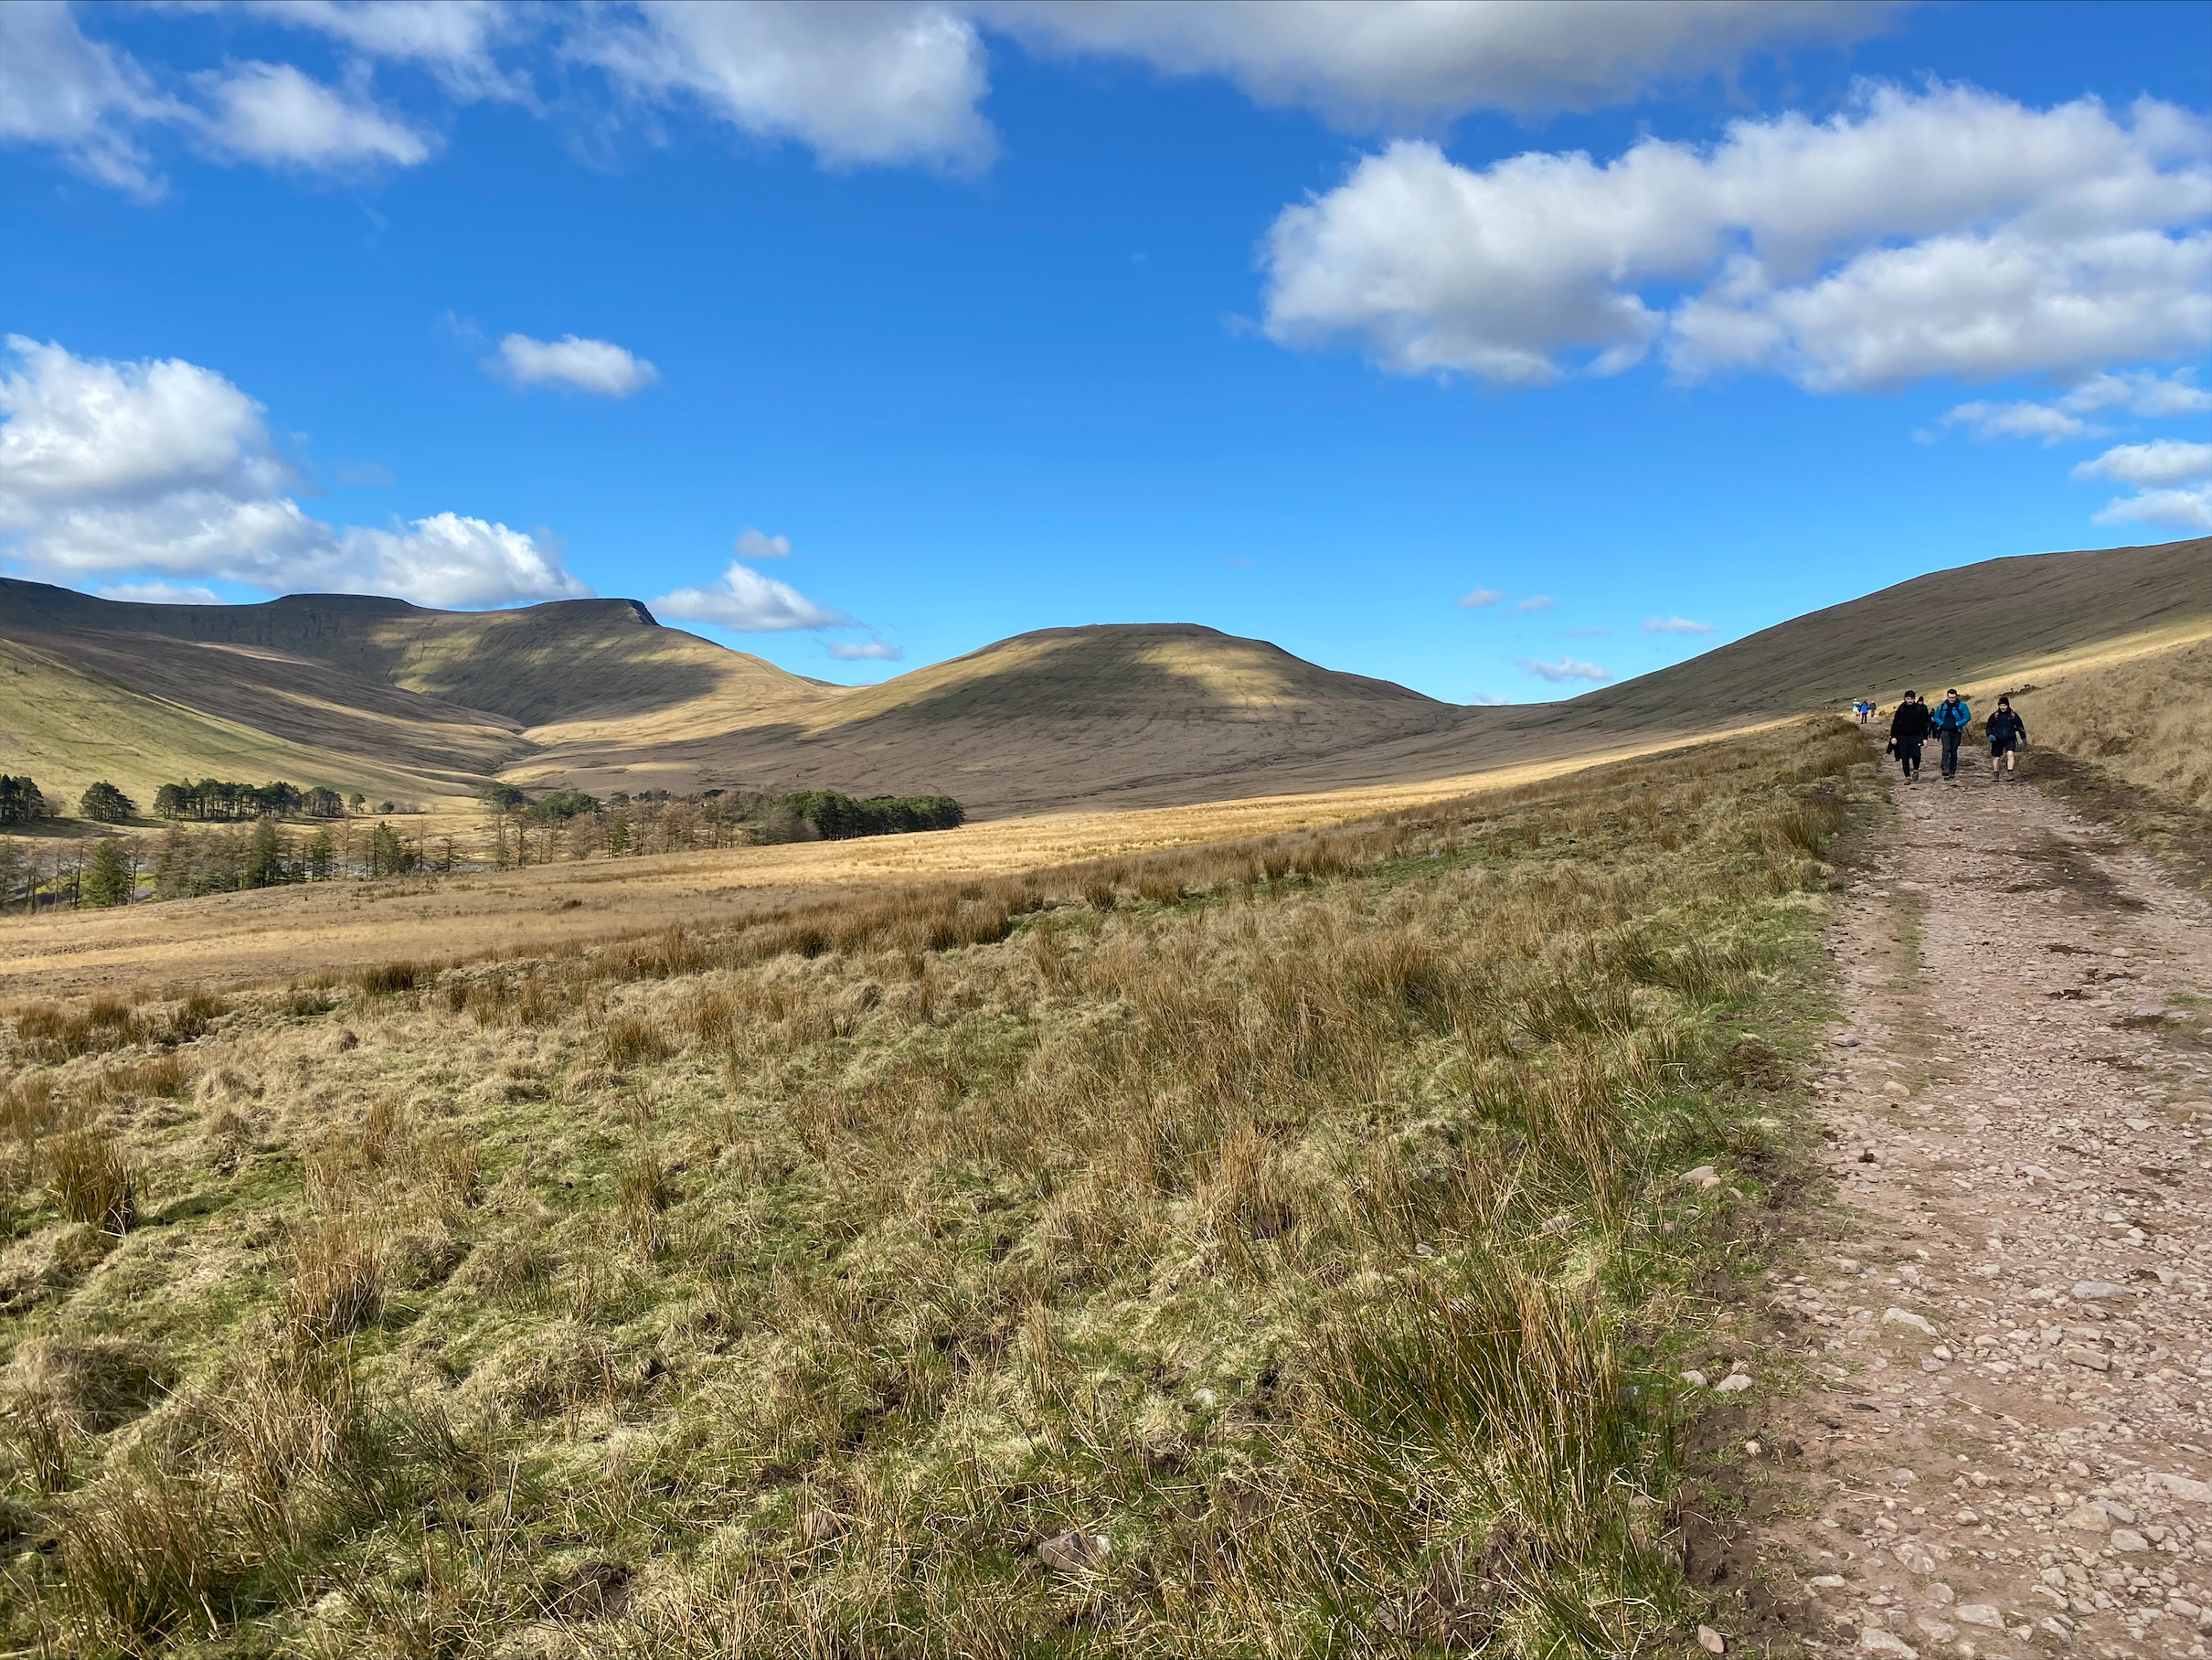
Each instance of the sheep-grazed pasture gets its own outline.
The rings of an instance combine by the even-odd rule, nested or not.
[[[1793,1155],[1790,1055],[1819,1006],[1826,846],[1869,774],[1862,739],[1828,721],[1338,825],[1027,870],[796,897],[742,920],[593,938],[503,958],[483,942],[187,998],[147,987],[19,1006],[0,1033],[5,1642],[33,1652],[95,1654],[840,1655],[1638,1653],[1671,1646],[1698,1612],[1671,1533],[1681,1469],[1673,1346],[1699,1338]]]

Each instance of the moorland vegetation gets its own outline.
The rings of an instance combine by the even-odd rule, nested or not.
[[[1701,1605],[1678,1566],[1686,1394],[1675,1373],[1797,1168],[1792,1067],[1824,987],[1814,931],[1832,901],[1823,852],[1872,776],[1858,733],[1825,721],[1337,826],[1035,872],[798,900],[726,929],[604,936],[531,957],[403,962],[210,995],[181,987],[17,1008],[0,1032],[0,1332],[6,1644],[43,1652],[192,1655],[915,1655],[1646,1653],[1677,1644]]]

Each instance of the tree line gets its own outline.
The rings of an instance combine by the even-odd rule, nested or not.
[[[153,812],[156,816],[172,820],[250,820],[271,815],[335,819],[366,809],[366,797],[356,792],[350,803],[335,790],[321,785],[303,788],[280,779],[260,785],[209,778],[196,782],[185,781],[161,784],[154,796]]]

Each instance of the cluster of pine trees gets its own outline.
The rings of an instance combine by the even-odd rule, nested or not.
[[[0,824],[27,823],[48,815],[49,810],[43,795],[34,782],[27,776],[20,777],[0,773]]]
[[[152,803],[154,815],[167,819],[237,821],[272,815],[335,819],[346,815],[349,803],[337,791],[323,786],[302,788],[281,779],[261,785],[210,778],[161,784]],[[356,793],[351,803],[356,811],[365,805],[365,798]]]
[[[856,798],[833,792],[804,792],[785,797],[783,803],[790,813],[809,825],[823,839],[835,840],[882,835],[956,828],[964,823],[964,810],[958,801],[947,795]]]

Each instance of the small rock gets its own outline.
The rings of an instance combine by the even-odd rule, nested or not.
[[[1071,1574],[1088,1571],[1102,1562],[1107,1553],[1109,1540],[1102,1535],[1091,1535],[1072,1529],[1041,1542],[1037,1548],[1039,1559],[1048,1567],[1059,1572]]]
[[[1888,1098],[1899,1101],[1909,1099],[1911,1091],[1908,1086],[1897,1080],[1888,1080],[1882,1085],[1881,1093]]]
[[[2136,1519],[2134,1511],[2122,1503],[2112,1499],[2106,1499],[2100,1502],[2106,1512],[2115,1522],[2124,1525],[2132,1525]]]
[[[1932,1555],[1924,1550],[1915,1549],[1901,1555],[1900,1559],[1905,1567],[1913,1573],[1925,1576],[1937,1572],[1940,1565]]]
[[[1573,1218],[1568,1214],[1562,1213],[1549,1218],[1542,1226],[1540,1231],[1547,1235],[1554,1235],[1565,1232],[1573,1227]]]
[[[1972,1527],[1979,1525],[1982,1519],[1977,1511],[1969,1508],[1959,1511],[1954,1519],[1959,1525]]]
[[[1868,1655],[1887,1657],[1890,1660],[1920,1660],[1919,1653],[1901,1639],[1885,1631],[1869,1626],[1862,1630],[1859,1638],[1859,1649]]]
[[[1693,1185],[1701,1185],[1708,1181],[1717,1179],[1717,1174],[1713,1166],[1708,1165],[1697,1166],[1685,1173],[1681,1178],[1684,1183]]]
[[[1945,1363],[1930,1356],[1922,1357],[1920,1363],[1920,1368],[1924,1373],[1937,1373],[1945,1369]]]
[[[2149,1541],[2139,1533],[2125,1527],[2120,1527],[2113,1530],[2110,1537],[2110,1547],[2118,1551],[2134,1553],[2148,1551],[2151,1548]]]
[[[1886,1310],[1881,1318],[1881,1325],[1898,1324],[1906,1325],[1932,1337],[1937,1335],[1933,1326],[1925,1317],[1916,1313],[1894,1306]]]
[[[2040,1165],[2029,1164],[2021,1165],[2021,1173],[2033,1180],[2048,1181],[2052,1179],[2050,1173]]]
[[[2079,1345],[2071,1344],[2061,1346],[2060,1357],[2071,1364],[2099,1372],[2110,1370],[2111,1362],[2107,1356]]]
[[[1846,1580],[1842,1575],[1831,1573],[1816,1576],[1808,1581],[1809,1590],[1821,1591],[1841,1589],[1845,1586]]]
[[[2111,1527],[2111,1518],[2100,1506],[2094,1504],[2085,1504],[2077,1507],[2063,1518],[2062,1526],[2084,1531],[2104,1532]]]
[[[2164,1017],[2167,1011],[2162,1004],[2155,1002],[2146,1002],[2134,1006],[2130,1012],[2130,1018],[2139,1020],[2156,1020]]]
[[[1680,1376],[1684,1382],[1696,1388],[1705,1388],[1707,1384],[1707,1378],[1702,1370],[1691,1369],[1683,1372]]]
[[[2100,1301],[2125,1295],[2125,1288],[2111,1283],[2095,1281],[2085,1281],[2073,1285],[2070,1294],[2076,1301]]]
[[[2062,1645],[2071,1648],[2073,1641],[2070,1625],[2054,1616],[2045,1618],[2040,1623],[2040,1627],[2058,1638]],[[2024,1637],[2028,1633],[2024,1626],[2019,1633]]]
[[[1727,1394],[1742,1392],[1752,1387],[1752,1378],[1746,1373],[1733,1373],[1713,1386],[1717,1392]]]
[[[2154,1128],[2152,1121],[2137,1118],[2131,1118],[2123,1121],[2129,1129],[2138,1133],[2147,1133]]]
[[[2154,1475],[2153,1479],[2164,1486],[2172,1496],[2185,1502],[2212,1505],[2212,1484],[2176,1474],[2162,1474]]]
[[[2003,1630],[2004,1622],[1999,1612],[1994,1606],[1984,1604],[1961,1604],[1954,1610],[1955,1617],[1962,1623],[1991,1630]]]
[[[1999,1094],[1993,1097],[1993,1103],[1998,1107],[2010,1108],[2018,1108],[2022,1103],[2019,1098],[2006,1094]]]
[[[1696,1629],[1696,1636],[1699,1647],[1709,1654],[1721,1655],[1727,1651],[1727,1642],[1724,1636],[1715,1629],[1700,1623]]]
[[[1938,1606],[1946,1606],[1953,1601],[1955,1594],[1951,1587],[1946,1582],[1935,1581],[1925,1587],[1924,1594],[1928,1601]]]
[[[1939,1641],[1948,1641],[1957,1635],[1958,1628],[1945,1622],[1929,1615],[1922,1615],[1916,1618],[1915,1623],[1919,1630],[1930,1638]]]
[[[1858,1038],[1847,1035],[1843,1035],[1832,1038],[1832,1044],[1836,1047],[1843,1048],[1855,1048],[1859,1046],[1860,1041]]]

